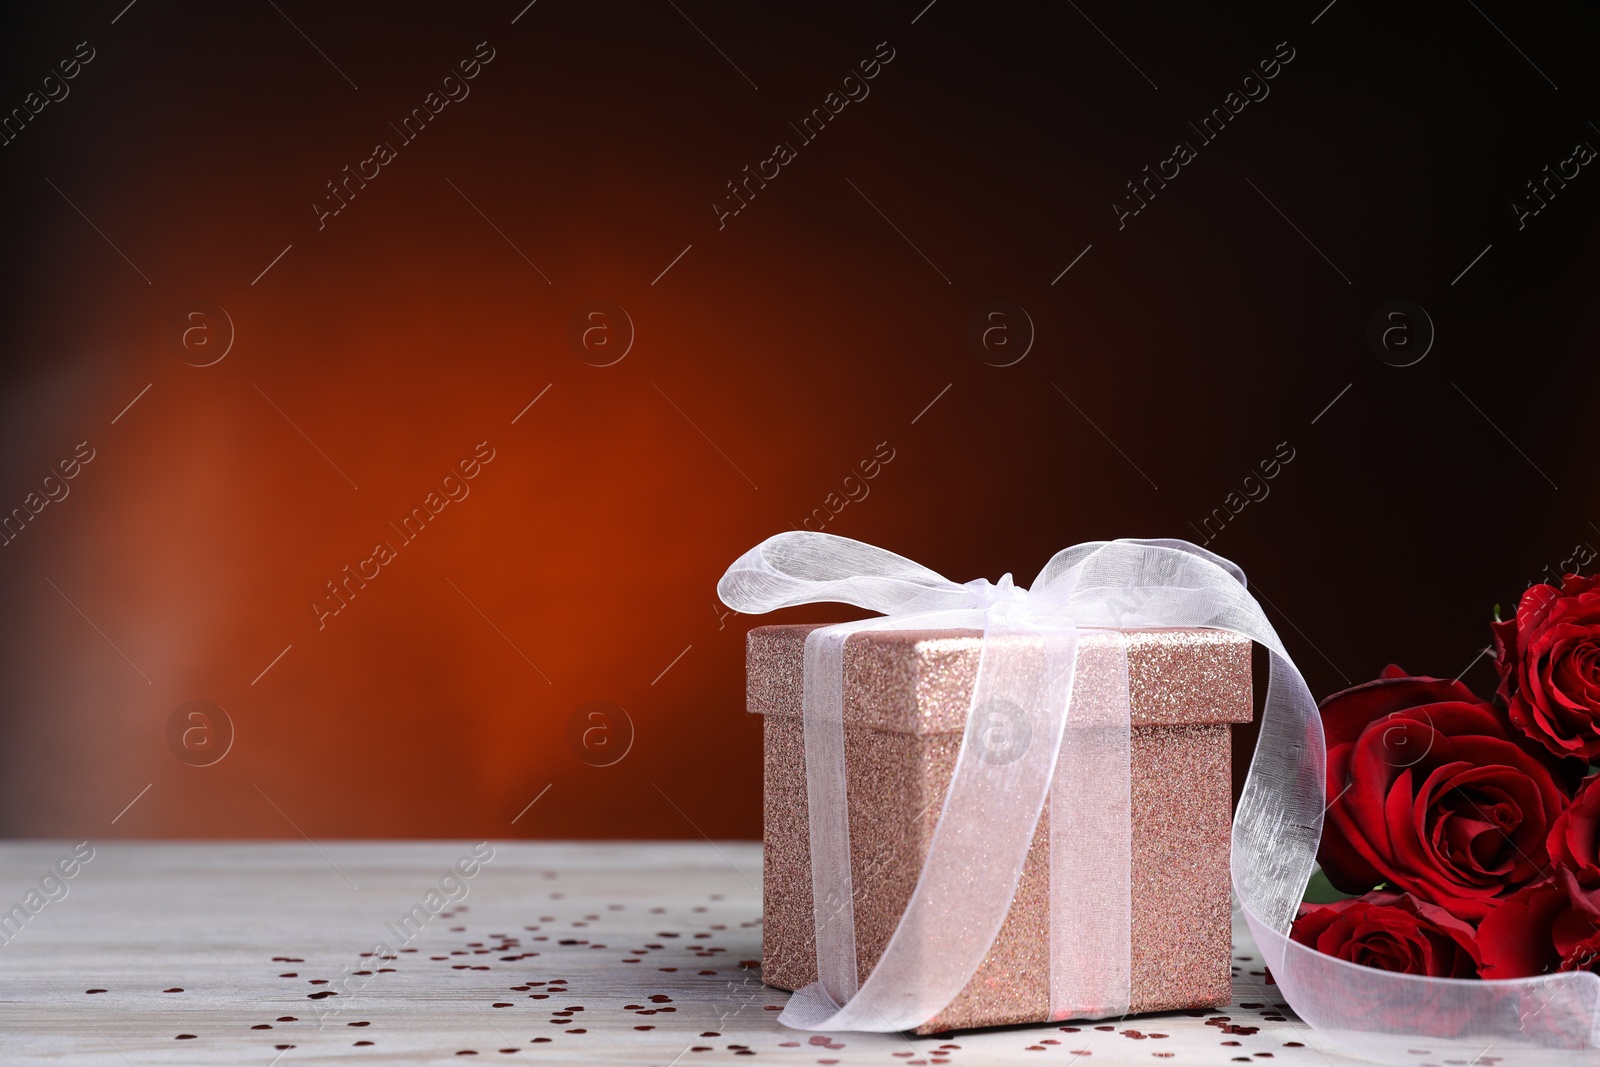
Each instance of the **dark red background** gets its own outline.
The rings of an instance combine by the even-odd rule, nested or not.
[[[954,578],[1031,576],[1057,548],[1103,536],[1185,536],[1284,441],[1296,457],[1209,545],[1245,567],[1317,694],[1372,676],[1387,660],[1450,677],[1474,663],[1494,604],[1600,537],[1592,428],[1600,180],[1585,169],[1519,231],[1512,205],[1527,181],[1600,135],[1592,124],[1594,14],[1584,6],[1233,5],[932,5],[587,5],[556,0],[471,6],[115,3],[7,10],[0,107],[15,107],[84,39],[96,56],[0,155],[7,223],[0,510],[15,507],[84,439],[97,457],[1,552],[0,833],[17,836],[757,836],[760,730],[742,710],[742,633],[759,620],[719,617],[713,585],[727,563],[764,536],[800,524],[881,441],[896,457],[827,528],[914,556]],[[497,458],[321,632],[310,602],[482,440]],[[320,232],[311,203],[485,39],[496,58]],[[1284,40],[1296,58],[1121,231],[1110,204]],[[722,230],[711,203],[884,40],[896,58]],[[166,740],[173,709],[197,698],[225,708],[237,733],[226,758],[204,769],[180,762]],[[1368,316],[1395,298],[1426,307],[1438,338],[1420,364],[1388,366],[1366,342]],[[1026,307],[1038,339],[1017,365],[989,366],[967,344],[968,321],[994,298]],[[568,321],[591,300],[626,307],[637,341],[616,366],[588,366],[567,343]],[[568,720],[591,699],[620,704],[637,730],[626,759],[593,768],[568,744]],[[237,338],[222,362],[191,367],[170,338],[172,318],[199,299],[225,307]],[[843,616],[824,607],[773,621]]]

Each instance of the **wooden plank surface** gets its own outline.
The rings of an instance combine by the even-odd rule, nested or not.
[[[72,843],[31,842],[0,845],[0,909],[16,904],[0,954],[0,1062],[7,1064],[365,1064],[470,1062],[688,1065],[757,1060],[817,1064],[1103,1063],[1350,1064],[1290,1015],[1281,1015],[1248,941],[1237,942],[1236,1004],[1205,1019],[1180,1014],[1130,1018],[1109,1029],[1052,1025],[928,1037],[793,1032],[776,1021],[787,994],[760,984],[760,845],[751,843],[502,843],[466,878],[455,866],[488,849],[470,842],[121,843],[98,845],[70,879],[44,876],[71,853]],[[375,963],[363,957],[382,943],[394,958]]]

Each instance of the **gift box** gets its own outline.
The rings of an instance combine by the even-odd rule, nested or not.
[[[1231,917],[1229,861],[1231,810],[1230,724],[1251,719],[1251,641],[1219,630],[1157,629],[1114,634],[1089,630],[1079,636],[1075,687],[1094,687],[1125,666],[1131,719],[1131,936],[1130,1013],[1221,1006],[1231,1001]],[[957,761],[984,636],[972,630],[883,630],[852,633],[843,649],[844,743],[858,972],[863,983],[889,942],[917,882]],[[808,625],[754,628],[747,643],[748,710],[764,716],[764,982],[795,991],[817,980],[802,698],[803,654]],[[1046,802],[1008,915],[978,971],[949,1005],[917,1029],[919,1034],[1050,1020],[1050,805]]]

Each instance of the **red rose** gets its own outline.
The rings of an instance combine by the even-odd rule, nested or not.
[[[1331,883],[1343,891],[1358,894],[1383,883],[1415,895],[1471,922],[1483,918],[1499,899],[1541,876],[1550,828],[1569,802],[1547,762],[1521,746],[1501,713],[1458,682],[1408,676],[1392,665],[1380,679],[1331,696],[1320,706],[1327,740],[1327,795],[1330,800],[1319,858]]]
[[[1496,979],[1525,977],[1562,971],[1600,971],[1600,926],[1595,913],[1584,903],[1570,872],[1560,872],[1556,880],[1529,886],[1501,902],[1479,925],[1478,936],[1484,977]]]
[[[1517,728],[1558,756],[1579,756],[1592,760],[1600,751],[1600,621],[1600,576],[1566,575],[1559,590],[1547,584],[1532,585],[1523,596],[1513,619],[1493,624],[1500,681],[1498,693],[1506,702],[1511,719]]]
[[[1572,803],[1554,822],[1547,843],[1548,854],[1555,865],[1572,873],[1575,882],[1600,911],[1600,787],[1595,784],[1600,777],[1587,779]]]
[[[1472,927],[1442,909],[1407,894],[1373,891],[1365,896],[1322,905],[1304,904],[1291,930],[1291,938],[1323,953],[1361,965],[1401,973],[1453,978],[1472,978],[1478,975],[1480,956]]]

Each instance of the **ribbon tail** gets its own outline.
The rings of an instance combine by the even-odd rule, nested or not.
[[[813,1030],[826,1028],[830,1020],[840,1012],[841,1008],[826,991],[820,982],[814,982],[793,993],[777,1020],[782,1024],[794,1029]]]
[[[848,822],[833,814],[842,803],[842,764],[824,744],[815,750],[807,733],[808,793],[811,797],[813,868],[837,872],[825,880],[835,888],[817,909],[820,981],[846,994],[843,1006],[825,990],[812,991],[783,1021],[807,1029],[844,1029],[882,1032],[914,1029],[935,1018],[966,986],[987,955],[1009,911],[1052,780],[1066,720],[1077,650],[1077,630],[1062,622],[1040,624],[991,612],[988,616],[965,732],[918,882],[884,952],[859,990],[853,989],[853,911],[848,879]],[[815,708],[830,730],[841,729],[821,701],[807,694],[807,714]],[[824,682],[808,665],[806,687]],[[824,882],[814,880],[814,892],[828,892]],[[831,677],[832,686],[842,686],[842,673]]]

